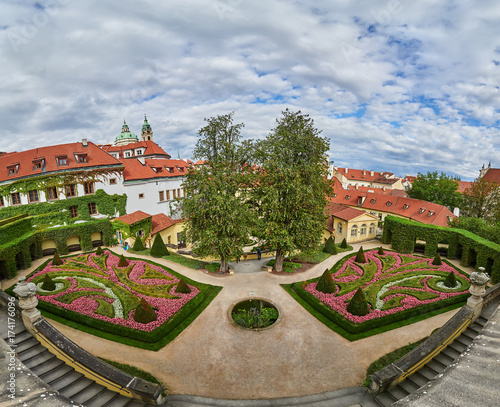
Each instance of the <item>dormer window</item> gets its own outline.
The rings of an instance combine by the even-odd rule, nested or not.
[[[75,154],[75,161],[78,163],[88,163],[87,154]]]
[[[425,212],[425,208],[423,208],[421,207],[419,211],[420,215],[421,214]]]
[[[428,216],[429,217],[433,216],[435,213],[435,211],[431,211],[430,209]]]
[[[143,150],[141,149],[137,149],[139,150],[136,150],[135,154],[138,155],[143,155]]]
[[[372,198],[370,202],[372,203],[370,204],[375,204],[376,203],[376,199],[374,198],[373,199]]]
[[[44,166],[44,160],[40,160],[41,159],[37,160],[33,160],[33,171],[40,170],[42,170]]]
[[[8,175],[10,176],[11,175],[17,174],[19,170],[19,164],[17,163],[18,164],[14,164],[7,167],[8,171]]]
[[[162,167],[152,167],[153,170],[157,173],[161,173],[162,171]]]
[[[409,208],[411,206],[408,204],[404,204],[403,209],[405,210]]]
[[[386,206],[389,207],[393,204],[392,203],[391,201],[387,201]]]
[[[68,157],[66,156],[58,156],[57,158],[56,156],[57,165],[60,166],[65,166],[69,164]]]
[[[346,195],[345,198],[347,200],[348,200],[352,197],[350,195]]]
[[[124,153],[124,157],[126,158],[130,158],[131,157],[131,153],[132,152],[128,151]]]

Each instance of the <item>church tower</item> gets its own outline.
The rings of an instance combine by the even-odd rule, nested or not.
[[[145,141],[149,140],[153,141],[153,133],[150,125],[149,124],[145,115],[144,121],[141,134],[142,136],[142,140]]]

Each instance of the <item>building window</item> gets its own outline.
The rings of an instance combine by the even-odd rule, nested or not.
[[[87,158],[87,154],[77,154],[75,155],[76,159],[76,162],[79,163],[86,163],[88,162]]]
[[[33,170],[41,170],[43,167],[43,161],[39,160],[37,161],[33,161]]]
[[[382,220],[383,216],[383,214],[381,213],[378,214],[379,220]]]
[[[92,202],[90,202],[89,204],[88,202],[89,213],[92,215],[97,214],[96,204]]]
[[[172,195],[174,200],[176,197],[176,190],[174,190],[176,189],[172,190]]]
[[[66,156],[58,156],[60,157],[56,157],[58,167],[59,166],[63,166],[68,165],[68,157]]]
[[[143,199],[144,197],[144,193],[139,193],[138,195],[139,199]]]
[[[84,191],[86,195],[95,193],[94,192],[94,183],[92,182],[87,182],[83,184],[84,188]]]
[[[342,234],[342,223],[340,222],[338,222],[337,226],[337,230],[339,234]]]
[[[375,225],[376,224],[372,223],[371,222],[369,230],[369,234],[375,234]]]
[[[166,193],[166,199],[169,200],[170,200],[170,190],[167,190]]]
[[[17,205],[21,204],[20,193],[16,192],[14,193],[12,193],[11,196],[12,203],[13,205]]]
[[[78,210],[77,206],[72,206],[70,207],[69,208],[70,212],[70,216],[73,217],[73,218],[78,216]]]
[[[46,192],[46,194],[47,200],[51,200],[58,199],[57,187],[49,187]]]
[[[19,169],[19,164],[15,164],[17,165],[12,165],[7,167],[8,169],[8,173],[9,177],[11,175],[17,174]]]
[[[367,229],[367,225],[365,224],[364,223],[361,227],[360,231],[360,235],[366,235]]]
[[[180,198],[181,196],[181,189],[177,189],[177,197]]]
[[[141,149],[137,150],[136,151],[136,155],[142,155],[143,154],[143,150],[139,150]]]
[[[171,237],[170,234],[167,238],[167,244],[171,244]]]
[[[38,191],[36,190],[31,190],[29,191],[28,192],[29,202],[38,202],[39,200]]]
[[[136,236],[141,237],[145,236],[144,235],[144,230],[138,230],[136,234]]]
[[[357,225],[353,225],[351,231],[351,236],[353,237],[357,237],[358,229]]]
[[[0,194],[0,207],[3,207],[4,205],[3,195],[2,197]]]
[[[77,193],[76,184],[68,184],[70,185],[66,185],[65,189],[66,193],[66,197],[73,197],[77,195]]]
[[[131,157],[131,153],[132,152],[128,151],[124,153],[125,158],[130,158]]]
[[[110,179],[109,180],[109,184],[111,185],[115,185],[117,182],[116,178],[112,178]]]
[[[160,202],[164,201],[164,191],[159,191],[159,200]]]

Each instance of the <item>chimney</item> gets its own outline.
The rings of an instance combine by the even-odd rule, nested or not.
[[[363,175],[366,175],[366,170],[364,168],[363,173]]]
[[[384,192],[386,191],[386,187],[384,185],[382,188]]]
[[[346,166],[345,171],[346,175],[348,173],[348,169]]]
[[[355,185],[355,186],[356,191],[357,190],[359,189],[358,184]]]
[[[372,169],[370,172],[371,177],[372,176],[374,176],[374,172]]]
[[[82,141],[82,146],[84,147],[88,147],[88,143],[86,138],[83,138]]]

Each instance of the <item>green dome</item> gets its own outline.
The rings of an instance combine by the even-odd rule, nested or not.
[[[130,131],[128,126],[124,119],[124,123],[122,127],[122,132],[116,137],[115,142],[116,143],[121,140],[125,140],[132,139],[138,142],[139,140],[138,136],[131,132]]]

